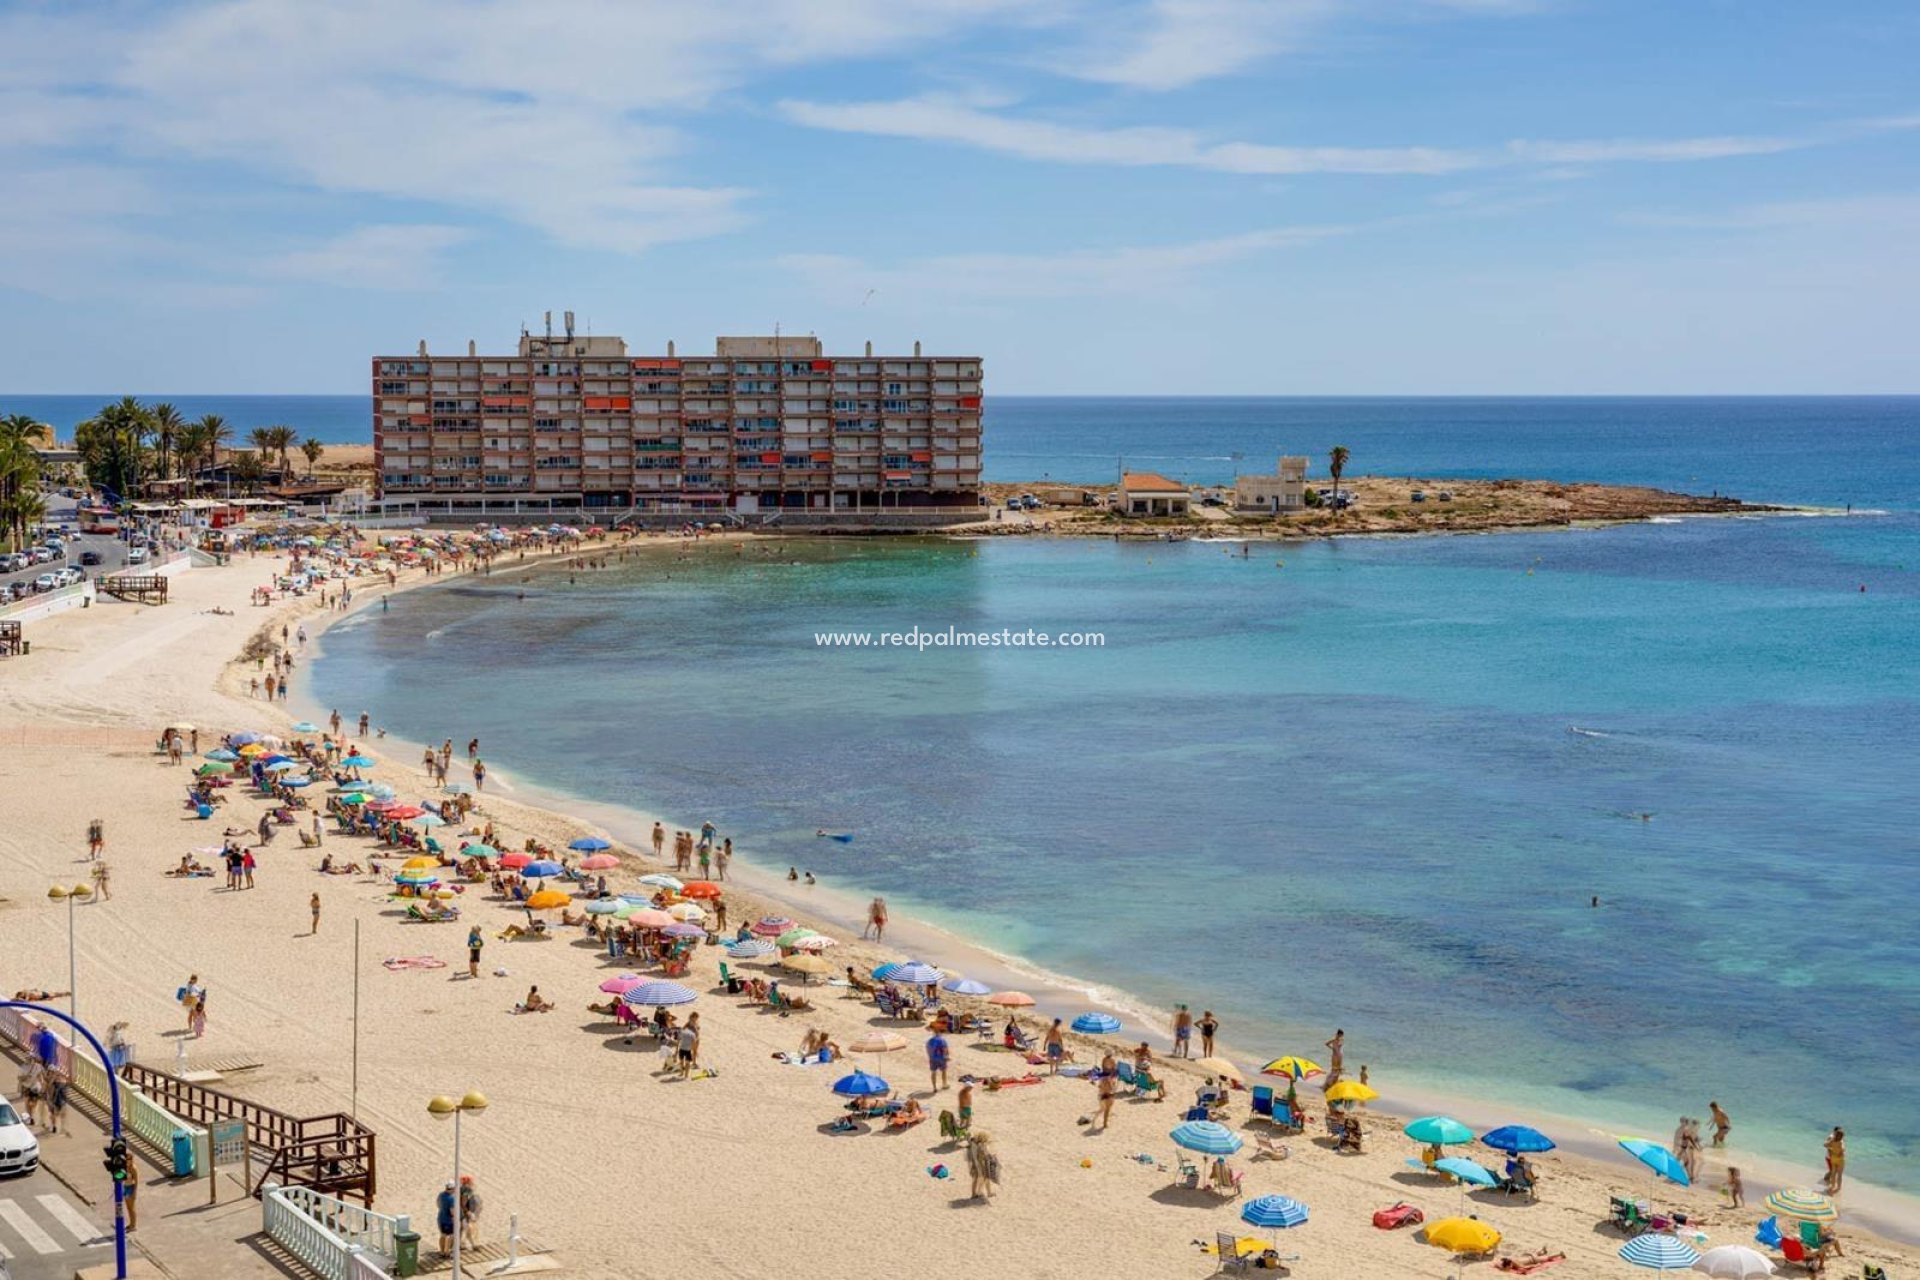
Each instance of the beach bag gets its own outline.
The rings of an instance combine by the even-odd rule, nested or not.
[[[1415,1207],[1403,1202],[1373,1213],[1372,1222],[1376,1228],[1390,1230],[1422,1223],[1424,1219],[1422,1211]]]

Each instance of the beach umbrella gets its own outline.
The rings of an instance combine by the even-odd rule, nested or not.
[[[1765,1207],[1776,1214],[1804,1221],[1825,1224],[1837,1222],[1838,1210],[1827,1196],[1807,1188],[1786,1188],[1774,1192],[1767,1196],[1764,1202]]]
[[[1248,1201],[1241,1210],[1241,1220],[1252,1226],[1270,1229],[1283,1229],[1301,1225],[1308,1220],[1309,1210],[1307,1205],[1284,1195],[1268,1194]]]
[[[608,854],[594,854],[582,859],[578,865],[581,870],[594,871],[614,869],[619,866],[619,860],[616,856]]]
[[[697,999],[697,993],[681,984],[660,980],[650,980],[631,988],[622,994],[623,1001],[634,1006],[672,1006],[690,1003]]]
[[[421,827],[429,829],[444,827],[447,823],[439,815],[428,812],[424,812],[414,819]]]
[[[721,898],[724,892],[719,885],[709,881],[692,881],[681,886],[678,891],[683,897],[700,900],[713,900]]]
[[[1618,1252],[1621,1258],[1635,1265],[1660,1271],[1686,1270],[1691,1268],[1701,1256],[1697,1251],[1676,1237],[1657,1232],[1649,1232],[1628,1241]]]
[[[1427,1243],[1460,1254],[1476,1254],[1489,1252],[1498,1245],[1502,1237],[1501,1233],[1486,1223],[1474,1218],[1456,1217],[1429,1224],[1425,1233]]]
[[[365,789],[376,798],[382,800],[393,800],[396,794],[394,786],[383,783],[372,783]]]
[[[1071,1024],[1071,1029],[1076,1032],[1092,1035],[1111,1034],[1120,1030],[1122,1024],[1118,1018],[1103,1012],[1088,1012],[1075,1017]]]
[[[238,753],[223,747],[218,747],[204,753],[206,759],[227,763],[231,763],[239,759]]]
[[[1466,1126],[1446,1116],[1427,1116],[1408,1122],[1403,1130],[1408,1137],[1425,1144],[1447,1145],[1474,1142],[1474,1135]]]
[[[774,941],[776,946],[784,949],[793,947],[800,941],[805,938],[816,936],[816,930],[803,926],[798,926],[779,935]]]
[[[795,927],[796,922],[789,918],[778,916],[769,916],[758,920],[749,927],[751,933],[759,937],[776,938]]]
[[[625,918],[636,927],[644,929],[663,929],[679,922],[666,912],[647,907],[636,907]]]
[[[1521,1125],[1509,1125],[1489,1131],[1481,1137],[1481,1142],[1491,1148],[1511,1154],[1524,1152],[1537,1153],[1555,1149],[1556,1144],[1537,1130]]]
[[[1323,1068],[1307,1059],[1290,1056],[1273,1060],[1261,1068],[1261,1074],[1285,1077],[1298,1080],[1323,1074]]]
[[[561,875],[563,869],[559,863],[551,860],[540,859],[527,863],[522,870],[523,877],[542,878]]]
[[[571,895],[562,891],[553,889],[544,889],[534,893],[527,898],[524,905],[531,910],[547,910],[569,906],[572,901]]]
[[[969,979],[955,976],[947,978],[940,985],[942,990],[958,995],[969,996],[983,996],[991,993],[991,988],[985,984]]]
[[[648,981],[644,976],[635,974],[624,974],[607,979],[599,985],[599,990],[608,994],[623,995],[627,991]]]
[[[1377,1099],[1380,1095],[1369,1086],[1354,1080],[1342,1080],[1329,1087],[1325,1092],[1326,1098],[1332,1102],[1365,1102]]]
[[[372,759],[358,753],[343,758],[340,763],[346,767],[358,768],[373,767],[376,762]]]
[[[1203,1154],[1219,1156],[1231,1155],[1241,1149],[1244,1144],[1240,1136],[1218,1122],[1201,1120],[1185,1122],[1171,1130],[1170,1137],[1176,1146]]]
[[[1499,1179],[1490,1171],[1473,1160],[1463,1157],[1450,1157],[1435,1161],[1434,1168],[1451,1175],[1464,1184],[1484,1187],[1497,1185]]]
[[[500,861],[502,867],[509,869],[522,869],[535,860],[531,855],[520,852],[512,852],[501,856]]]
[[[816,934],[800,939],[793,945],[796,950],[816,953],[839,945],[837,939],[826,935]]]
[[[268,749],[256,741],[250,741],[236,749],[239,755],[248,758],[266,754]]]
[[[583,837],[570,842],[569,848],[576,851],[589,852],[596,852],[610,848],[612,843],[604,839],[597,837]]]
[[[281,752],[272,752],[267,754],[256,756],[252,762],[268,767],[292,759]]]
[[[444,793],[457,795],[468,794],[471,788],[464,784],[458,783],[448,783],[443,785],[442,789]]]
[[[352,805],[365,805],[371,797],[358,791],[345,793],[339,798],[343,804]]]
[[[620,908],[620,903],[615,899],[596,899],[586,904],[584,910],[590,914],[597,915],[610,915],[616,913]]]
[[[461,846],[459,852],[461,856],[488,859],[498,856],[499,851],[494,847],[484,843],[477,842]]]
[[[830,972],[832,967],[827,961],[817,955],[801,954],[785,958],[780,963],[782,968],[790,972],[802,974],[803,977]]]
[[[1769,1258],[1748,1247],[1740,1245],[1726,1245],[1707,1250],[1692,1264],[1692,1269],[1713,1277],[1724,1277],[1730,1280],[1749,1280],[1753,1277],[1762,1277],[1774,1274],[1776,1267]]]
[[[849,1097],[862,1097],[883,1096],[891,1091],[891,1086],[882,1078],[857,1070],[855,1072],[834,1082],[831,1090],[836,1094]]]
[[[421,817],[425,814],[424,810],[416,806],[401,804],[388,807],[385,811],[386,816],[393,819],[403,821],[410,821]]]
[[[423,855],[408,859],[403,865],[402,871],[415,871],[425,869],[437,869],[440,865],[438,859],[430,856]]]
[[[292,725],[292,730],[296,732],[307,733],[320,732],[320,726],[304,720],[296,722]]]
[[[1619,1145],[1646,1165],[1657,1175],[1682,1185],[1690,1185],[1690,1178],[1684,1167],[1673,1154],[1664,1147],[1645,1139],[1627,1138],[1619,1140]]]
[[[892,972],[905,962],[901,961],[885,962],[871,970],[871,977],[877,981],[886,981],[890,979]]]
[[[705,936],[707,931],[702,925],[681,922],[677,922],[664,928],[662,932],[664,936],[678,938],[700,938]]]
[[[313,778],[305,776],[297,776],[280,779],[281,785],[296,789],[307,787],[313,783]]]
[[[881,1054],[905,1049],[908,1043],[905,1038],[893,1031],[874,1028],[847,1044],[847,1052],[859,1054]]]
[[[750,938],[734,942],[726,948],[729,958],[741,960],[749,960],[762,958],[774,952],[774,945],[759,938]]]
[[[1196,1060],[1194,1067],[1209,1074],[1244,1084],[1245,1075],[1236,1065],[1220,1057],[1214,1056]]]
[[[286,759],[282,759],[263,766],[267,772],[278,773],[285,773],[299,770],[305,767],[303,763]]]
[[[887,981],[916,986],[926,986],[936,984],[945,976],[944,971],[935,966],[917,961],[907,961],[895,967],[888,976]]]
[[[1011,1008],[1018,1007],[1032,1007],[1035,1003],[1034,998],[1025,993],[1011,990],[993,993],[987,997],[987,1003],[998,1006]]]
[[[701,907],[690,903],[678,903],[666,909],[667,913],[677,921],[691,923],[705,920],[705,912]]]
[[[683,882],[673,876],[662,873],[652,873],[638,877],[638,883],[652,887],[670,890],[677,893],[683,888]]]
[[[259,739],[260,735],[249,732],[238,733],[230,736],[229,741],[238,746],[242,747],[256,743]]]
[[[229,764],[209,763],[198,767],[194,772],[199,776],[212,776],[229,775],[233,772]]]

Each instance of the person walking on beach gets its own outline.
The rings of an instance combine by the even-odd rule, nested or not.
[[[476,759],[472,767],[475,791],[483,791],[487,772],[484,761]]]
[[[717,879],[723,881],[727,879],[727,869],[733,855],[733,850],[731,838],[727,836],[722,843],[716,859],[716,867]]]
[[[1110,1127],[1112,1109],[1117,1091],[1117,1062],[1110,1049],[1103,1057],[1099,1071],[1098,1086],[1098,1126],[1103,1132]]]
[[[365,738],[368,734],[370,721],[370,713],[363,709],[358,718],[358,733],[361,738]]]
[[[206,994],[203,989],[198,999],[194,1003],[189,1016],[189,1027],[195,1040],[203,1038],[206,1028],[207,1017],[206,1012]]]
[[[1839,1194],[1843,1184],[1845,1160],[1845,1136],[1842,1128],[1835,1125],[1825,1143],[1826,1165],[1825,1188],[1827,1195]]]
[[[1744,1190],[1742,1178],[1738,1168],[1729,1166],[1727,1170],[1727,1181],[1725,1189],[1729,1199],[1729,1207],[1736,1209],[1744,1207]]]
[[[245,889],[250,890],[254,888],[254,874],[257,864],[253,854],[250,850],[243,853],[241,857],[241,868]],[[272,831],[269,827],[269,836]]]
[[[1711,1144],[1715,1149],[1724,1147],[1726,1139],[1731,1127],[1730,1119],[1717,1101],[1709,1101],[1709,1109],[1713,1125]]]
[[[1057,1075],[1061,1064],[1067,1057],[1062,1026],[1064,1020],[1056,1016],[1044,1037],[1044,1055],[1049,1065],[1050,1074]]]
[[[1197,1025],[1201,1038],[1203,1057],[1213,1057],[1215,1048],[1215,1040],[1219,1022],[1211,1010],[1205,1010]]]
[[[457,1206],[459,1202],[456,1183],[448,1180],[436,1200],[436,1223],[440,1238],[440,1252],[444,1255],[451,1253],[456,1229]]]
[[[1191,1058],[1191,1039],[1193,1028],[1193,1018],[1186,1004],[1176,1005],[1173,1027],[1174,1044],[1171,1056],[1178,1058]]]
[[[711,864],[713,853],[712,846],[703,841],[699,847],[698,858],[701,879],[710,879]]]
[[[337,708],[332,711],[330,718],[331,736],[337,739],[341,734],[342,718]]]
[[[998,1160],[992,1152],[989,1136],[984,1132],[973,1135],[969,1138],[967,1155],[971,1184],[971,1199],[990,1199],[993,1193],[993,1185],[998,1179]]]
[[[657,821],[653,825],[651,840],[656,860],[662,860],[664,855],[665,830],[661,822]]]
[[[470,929],[467,939],[467,946],[469,954],[468,977],[477,979],[483,946],[483,936],[480,928],[476,923]]]
[[[462,1175],[459,1188],[460,1208],[460,1232],[464,1246],[469,1249],[478,1249],[478,1223],[481,1206],[481,1201],[474,1187],[474,1181],[472,1175]]]
[[[876,896],[870,903],[866,929],[863,929],[862,938],[867,937],[869,930],[876,941],[883,938],[888,916],[886,904],[884,898]]]
[[[698,1060],[700,1044],[699,1012],[689,1014],[678,1034],[677,1070],[683,1080],[689,1078]]]
[[[110,884],[110,866],[103,861],[95,864],[91,873],[91,877],[94,882],[96,891],[102,900],[111,900],[112,896]]]
[[[929,1039],[926,1046],[929,1066],[931,1087],[936,1092],[948,1087],[948,1072],[950,1051],[948,1042],[937,1030]]]
[[[274,673],[270,672],[265,677],[264,685],[267,701],[274,701],[278,683]]]
[[[321,917],[322,906],[319,893],[315,891],[310,894],[310,907],[311,919],[310,936],[317,935]]]
[[[102,819],[96,818],[89,823],[87,837],[90,860],[98,860],[103,852],[104,844],[104,824]]]
[[[479,739],[476,737],[470,739],[467,745],[467,754],[470,761],[477,759],[479,750]]]
[[[1343,1071],[1344,1037],[1344,1029],[1336,1029],[1336,1034],[1325,1045],[1329,1052],[1330,1060],[1327,1083],[1329,1087],[1338,1080]]]

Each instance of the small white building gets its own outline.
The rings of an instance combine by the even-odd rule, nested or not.
[[[1133,516],[1164,516],[1188,514],[1191,498],[1189,487],[1154,473],[1124,473],[1120,485],[1119,508],[1122,513]]]
[[[1275,473],[1238,476],[1235,483],[1235,506],[1238,511],[1283,514],[1304,510],[1306,473],[1309,461],[1306,456],[1286,456],[1279,458]]]

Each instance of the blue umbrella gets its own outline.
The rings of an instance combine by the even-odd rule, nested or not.
[[[569,849],[586,852],[595,852],[611,848],[611,842],[597,837],[584,837],[570,842]]]
[[[215,761],[225,763],[231,763],[239,759],[238,753],[223,747],[218,747],[205,753],[206,758]]]
[[[885,980],[910,985],[921,986],[935,984],[944,976],[944,972],[937,967],[921,962],[911,960],[891,966]]]
[[[281,785],[291,788],[303,788],[312,784],[313,778],[303,776],[281,779]]]
[[[1645,1164],[1657,1174],[1683,1186],[1690,1185],[1690,1179],[1684,1167],[1672,1153],[1658,1144],[1644,1139],[1628,1138],[1619,1140],[1620,1146]]]
[[[1411,1138],[1422,1143],[1443,1145],[1469,1143],[1475,1139],[1472,1133],[1464,1124],[1445,1116],[1427,1116],[1408,1122],[1403,1131]]]
[[[248,745],[260,740],[261,735],[247,732],[231,735],[229,741],[236,747]]]
[[[1239,1151],[1244,1141],[1225,1126],[1215,1121],[1189,1121],[1174,1128],[1169,1135],[1176,1145],[1185,1149],[1209,1155],[1224,1156]]]
[[[1556,1144],[1539,1131],[1523,1125],[1509,1125],[1489,1131],[1481,1137],[1481,1142],[1491,1148],[1511,1154],[1524,1152],[1537,1153],[1555,1149]]]
[[[832,1091],[837,1094],[849,1097],[862,1097],[881,1096],[891,1092],[891,1087],[884,1079],[857,1069],[850,1075],[837,1080],[832,1086]]]
[[[547,860],[537,860],[528,863],[522,870],[523,877],[540,878],[555,876],[561,874],[562,868],[559,863]]]
[[[341,761],[342,766],[358,768],[372,767],[376,762],[372,759],[356,753],[346,757]]]
[[[265,770],[269,772],[285,772],[299,769],[304,767],[301,763],[290,759],[282,758],[265,765]]]
[[[889,981],[893,972],[907,962],[889,962],[878,966],[871,970],[871,977],[878,981]]]
[[[1073,1031],[1085,1034],[1109,1034],[1119,1031],[1121,1027],[1120,1020],[1109,1014],[1098,1012],[1088,1012],[1077,1016],[1070,1025]]]
[[[1630,1240],[1619,1252],[1620,1257],[1636,1265],[1661,1271],[1690,1269],[1699,1259],[1699,1253],[1676,1237],[1656,1232],[1650,1232]]]
[[[947,978],[940,985],[942,989],[953,994],[971,996],[977,996],[989,994],[992,988],[982,983],[969,979],[958,977]]]
[[[668,981],[654,980],[629,989],[621,997],[625,1003],[638,1006],[669,1006],[690,1003],[697,999],[697,993],[681,984]]]
[[[282,753],[269,753],[254,762],[267,768],[280,763],[288,762],[291,758]]]
[[[759,959],[773,953],[777,950],[773,943],[760,938],[750,938],[734,942],[726,948],[729,958],[744,960]]]
[[[1252,1226],[1271,1229],[1288,1228],[1303,1224],[1308,1220],[1309,1207],[1305,1204],[1284,1195],[1271,1194],[1258,1197],[1245,1203],[1241,1212],[1242,1220]]]
[[[306,721],[299,721],[292,725],[293,731],[297,732],[306,733],[319,732],[321,728],[317,725]]]
[[[1484,1187],[1497,1185],[1499,1180],[1494,1174],[1474,1161],[1463,1157],[1450,1157],[1436,1161],[1433,1167],[1438,1170],[1449,1174],[1462,1182]]]

